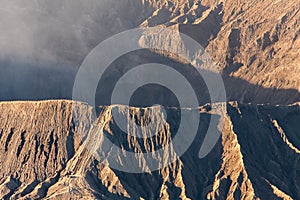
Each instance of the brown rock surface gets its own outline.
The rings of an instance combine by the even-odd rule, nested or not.
[[[168,27],[176,27],[182,32],[187,34],[195,39],[205,48],[219,68],[222,71],[229,99],[242,102],[263,103],[283,104],[295,102],[299,100],[299,92],[300,88],[299,75],[299,58],[300,40],[299,36],[300,22],[299,2],[286,0],[280,1],[233,1],[229,0],[221,1],[188,1],[171,4],[166,4],[164,8],[170,12],[167,18],[164,12],[155,11],[154,17],[149,18],[141,25],[148,26],[153,26],[162,24]],[[164,19],[164,21],[157,21],[157,19]]]
[[[90,107],[82,103],[67,101],[44,101],[40,102],[14,102],[0,103],[0,152],[1,156],[0,169],[0,198],[7,199],[112,199],[219,199],[300,199],[299,186],[299,167],[298,163],[300,142],[299,133],[299,124],[300,110],[299,105],[285,106],[281,107],[244,105],[236,103],[229,103],[227,107],[226,118],[221,138],[213,150],[208,156],[202,159],[198,157],[199,150],[209,122],[210,114],[205,107],[200,108],[201,116],[200,129],[193,143],[186,153],[178,160],[166,168],[154,172],[141,174],[134,174],[117,171],[99,162],[82,143],[81,136],[92,127],[91,123],[93,119]],[[120,106],[110,106],[103,109],[96,123],[103,123],[108,134],[112,134],[112,140],[121,141],[121,148],[128,148],[135,152],[143,150],[150,151],[147,147],[147,142],[140,143],[126,136],[120,138],[110,113],[114,107],[121,111],[126,107]],[[165,128],[149,141],[155,147],[165,144],[171,133],[160,111],[152,113],[156,117],[162,119],[158,123],[165,124]],[[133,108],[136,117],[141,113],[147,112],[149,108]],[[135,118],[141,123],[142,118]],[[141,162],[141,167],[148,167]],[[114,158],[113,154],[106,157]],[[75,112],[70,112],[73,107]]]

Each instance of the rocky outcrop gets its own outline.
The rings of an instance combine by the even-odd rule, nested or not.
[[[12,102],[0,103],[0,153],[2,159],[0,163],[0,197],[4,199],[69,199],[73,198],[96,199],[275,199],[279,198],[288,199],[300,199],[299,188],[299,157],[300,139],[298,135],[300,110],[299,105],[283,106],[282,107],[245,105],[234,102],[227,104],[227,110],[224,114],[225,120],[220,139],[212,151],[205,158],[199,159],[199,151],[204,139],[211,116],[214,112],[209,105],[190,112],[200,112],[200,124],[198,133],[192,144],[184,154],[173,163],[159,170],[137,174],[118,171],[100,162],[103,158],[107,161],[114,159],[126,166],[126,152],[150,152],[171,142],[174,132],[172,120],[165,119],[165,114],[158,108],[130,108],[123,106],[112,106],[102,107],[98,119],[94,118],[91,107],[83,103],[68,101],[44,101],[40,102]],[[124,134],[117,126],[111,114],[114,108],[120,115],[128,108],[132,114],[128,119],[138,123],[149,123],[149,118],[154,117],[157,125],[161,127],[155,135],[141,140],[133,135]],[[88,132],[95,129],[97,124],[103,125],[107,137],[116,145],[120,147],[119,155],[112,155],[109,150],[103,153],[103,157],[96,157],[90,147],[93,142],[101,147],[106,144],[97,143],[98,132]],[[143,157],[135,157],[140,160],[140,168],[148,169]],[[178,116],[174,112],[170,119],[178,120]],[[173,110],[177,108],[168,108],[167,112]],[[213,109],[223,109],[217,106]],[[156,109],[155,113],[150,111]]]
[[[298,66],[300,62],[298,54],[299,44],[299,2],[279,1],[274,2],[268,1],[186,1],[179,6],[186,12],[177,12],[169,17],[161,15],[160,19],[166,19],[164,22],[160,21],[155,23],[151,23],[151,17],[144,23],[148,26],[161,25],[174,28],[188,35],[200,43],[210,55],[218,67],[220,72],[222,72],[229,99],[247,103],[259,103],[288,104],[299,101],[299,88],[300,84],[298,78],[299,70]],[[280,89],[287,90],[285,94],[279,91]],[[155,16],[155,19],[159,18],[158,11]]]

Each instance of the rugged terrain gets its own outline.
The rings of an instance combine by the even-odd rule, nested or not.
[[[7,199],[65,199],[69,198],[100,199],[247,199],[299,199],[300,168],[298,163],[300,150],[299,126],[300,108],[298,104],[280,107],[244,105],[233,102],[227,104],[224,127],[221,132],[221,136],[217,144],[207,157],[200,159],[198,155],[212,113],[211,106],[207,105],[194,111],[201,112],[201,119],[199,131],[194,141],[186,153],[178,160],[169,166],[157,171],[141,174],[136,174],[121,172],[113,169],[96,160],[89,148],[85,148],[82,141],[83,136],[93,127],[92,107],[82,103],[67,101],[42,101],[40,102],[6,102],[0,103],[0,151],[1,157],[0,168],[0,198]],[[116,108],[121,113],[125,106],[109,106],[104,108],[95,123],[102,123],[111,141],[124,141],[119,144],[121,148],[126,148],[134,152],[149,151],[153,148],[165,145],[171,137],[173,129],[160,111],[151,113],[158,119],[156,124],[164,124],[164,128],[147,142],[138,140],[118,132],[111,116],[112,109]],[[141,117],[140,113],[147,113],[151,108],[130,108],[135,112],[131,117],[141,123],[148,118]],[[122,150],[119,162],[126,153]],[[214,108],[222,110],[224,104],[219,104],[223,106]],[[115,156],[107,153],[107,158]],[[152,144],[151,148],[146,144]],[[146,166],[141,163],[141,167]]]
[[[92,49],[102,41],[117,33],[137,27],[144,29],[148,39],[140,41],[139,45],[148,49],[122,56],[111,64],[111,70],[103,77],[104,87],[98,89],[95,96],[98,117],[93,116],[93,109],[89,104],[64,100],[0,102],[0,199],[263,199],[300,199],[300,135],[299,131],[300,109],[299,55],[300,43],[300,1],[283,0],[279,1],[263,0],[90,0],[33,1],[29,3],[19,0],[13,0],[1,3],[0,14],[0,101],[19,100],[72,99],[72,89],[76,74],[82,62]],[[168,93],[159,94],[145,90],[137,91],[138,100],[130,104],[136,106],[110,105],[110,95],[116,81],[132,66],[155,62],[169,65],[183,73],[191,67],[174,55],[150,49],[157,44],[182,52],[186,50],[180,37],[166,33],[159,37],[153,37],[147,32],[146,27],[166,27],[188,35],[197,41],[209,54],[223,78],[229,103],[210,104],[204,83],[189,75],[193,87],[203,98],[199,100],[200,108],[190,109],[190,113],[200,113],[200,125],[197,135],[189,149],[177,160],[167,167],[151,172],[145,157],[139,155],[134,158],[146,173],[140,174],[121,172],[99,161],[115,160],[120,166],[130,166],[132,162],[127,162],[128,151],[136,153],[149,152],[171,144],[160,159],[175,159],[175,155],[168,151],[173,150],[172,141],[180,121],[176,102],[171,102],[166,109],[168,117],[157,107],[148,108],[159,100],[172,95]],[[117,126],[112,115],[113,110],[122,115],[127,108],[132,112],[127,120],[139,124],[146,124],[154,120],[159,127],[154,136],[142,139],[124,134]],[[224,117],[224,124],[220,131],[220,138],[212,151],[204,159],[198,156],[212,117]],[[93,154],[94,145],[99,145],[100,150],[105,149],[102,135],[97,132],[98,126],[103,127],[104,134],[121,149],[116,154],[109,149],[101,154],[100,158]],[[135,135],[137,130],[130,130]]]

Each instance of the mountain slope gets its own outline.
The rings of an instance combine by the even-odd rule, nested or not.
[[[68,101],[45,101],[41,102],[27,102],[1,103],[0,132],[0,152],[2,159],[0,163],[0,197],[6,199],[26,199],[30,198],[63,199],[70,198],[101,199],[158,199],[259,199],[300,199],[299,188],[299,167],[298,163],[300,143],[298,122],[300,115],[299,105],[279,107],[244,105],[232,102],[228,104],[222,136],[213,150],[207,157],[200,159],[198,155],[208,124],[211,115],[208,106],[200,107],[201,116],[200,129],[192,145],[182,157],[171,165],[165,168],[154,172],[142,174],[133,174],[114,170],[98,161],[83,144],[81,138],[92,126],[93,118],[91,112],[91,107],[81,103]],[[114,107],[120,111],[125,108],[121,106],[105,106],[96,123],[104,123],[106,132],[111,134],[111,140],[117,137],[117,141],[122,140],[121,146],[126,147],[128,142],[130,149],[134,152],[147,149],[144,142],[140,143],[135,140],[128,140],[128,136],[120,137],[110,113]],[[168,128],[155,135],[159,140],[151,138],[150,142],[156,147],[166,144],[172,133]],[[149,108],[141,109],[133,108],[137,117],[141,113],[147,112]],[[162,117],[162,112],[152,112],[156,117]],[[141,123],[144,118],[135,118]],[[162,123],[168,123],[162,118]],[[146,167],[141,161],[141,167]]]
[[[211,56],[214,61],[218,66],[223,75],[229,99],[244,102],[281,104],[294,102],[299,100],[299,95],[300,83],[298,78],[299,72],[299,43],[300,17],[299,2],[286,0],[282,1],[228,1],[185,1],[177,6],[173,10],[169,4],[162,8],[157,10],[153,16],[147,19],[141,26],[152,26],[163,24],[168,27],[175,27],[180,31],[190,36],[200,43]],[[276,95],[276,89],[295,90],[286,94]],[[249,83],[264,88],[270,88],[270,91],[261,91],[257,88],[250,87]],[[166,16],[164,9],[169,11],[169,15]],[[157,19],[164,19],[164,21],[157,21]],[[237,80],[244,80],[244,83]]]
[[[25,4],[20,1],[11,1],[4,4],[1,14],[0,24],[3,28],[0,43],[1,53],[0,100],[33,99],[72,99],[72,88],[76,73],[83,60],[94,47],[107,38],[122,31],[138,27],[147,27],[160,26],[169,27],[187,34],[199,42],[210,55],[223,75],[228,97],[232,101],[256,103],[289,104],[300,101],[299,89],[299,54],[300,6],[298,1],[244,0],[216,0],[212,1],[204,0],[147,0],[101,1],[89,0],[88,2],[79,0],[71,1],[66,0],[58,2],[47,1]],[[157,61],[150,57],[145,61],[150,62]],[[135,12],[127,12],[131,9]]]

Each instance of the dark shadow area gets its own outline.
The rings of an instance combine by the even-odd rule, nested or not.
[[[300,93],[295,89],[286,89],[266,88],[258,85],[252,84],[244,80],[233,77],[227,75],[223,75],[223,78],[227,94],[228,101],[238,101],[242,103],[264,104],[277,105],[287,105],[295,103],[300,101]]]
[[[144,64],[153,63],[165,65],[170,67],[179,73],[184,77],[194,90],[200,104],[210,102],[210,98],[207,87],[202,77],[200,76],[198,71],[192,66],[179,63],[150,51],[146,50],[140,50],[138,51],[134,51],[120,57],[109,66],[104,73],[99,82],[95,99],[96,105],[110,105],[113,91],[116,85],[122,76],[134,68]],[[178,107],[179,103],[176,95],[181,95],[179,94],[175,94],[170,89],[165,86],[161,86],[158,84],[147,84],[141,86],[133,95],[130,100],[131,105],[137,107],[151,106],[155,104],[159,104],[168,107]],[[137,79],[141,79],[138,74],[134,79],[128,80],[122,87],[126,89],[138,82]],[[155,75],[157,79],[170,78],[170,74],[160,74],[159,72]],[[179,88],[180,84],[185,84],[174,80],[176,88]],[[130,94],[124,93],[125,96]],[[122,101],[120,104],[124,104]]]
[[[240,63],[234,61],[234,57],[239,53],[241,47],[241,43],[240,39],[241,31],[238,29],[232,29],[228,39],[229,42],[227,51],[226,60],[227,65],[224,70],[225,74],[229,74],[236,71],[241,67],[244,65]]]
[[[55,66],[49,65],[43,66],[11,62],[1,62],[0,87],[0,101],[29,100],[62,99],[72,99],[72,89],[78,68],[63,65]],[[110,105],[111,94],[118,79],[124,75],[124,73],[136,66],[152,62],[164,64],[173,68],[186,77],[197,94],[200,106],[211,101],[210,100],[206,85],[195,69],[190,66],[182,64],[143,49],[142,51],[131,53],[125,56],[121,57],[110,66],[106,72],[101,78],[95,99],[97,105]],[[244,80],[233,77],[223,74],[223,78],[226,89],[228,101],[238,101],[243,103],[266,104],[275,104],[288,105],[300,101],[300,93],[295,89],[284,89],[266,88],[252,84]],[[171,105],[173,104],[169,94],[164,92],[160,92],[152,87],[145,87],[136,93],[139,97],[144,93],[144,98],[152,98],[154,104],[156,99],[165,99]]]
[[[265,106],[248,106],[240,105],[239,107],[242,117],[240,117],[236,108],[229,106],[228,108],[228,112],[232,119],[235,134],[237,134],[239,143],[241,146],[241,151],[243,155],[244,164],[255,191],[256,195],[263,199],[277,199],[270,184],[274,185],[282,191],[290,196],[294,199],[299,199],[300,197],[299,189],[298,185],[299,181],[299,171],[296,163],[298,163],[299,155],[288,146],[272,122],[275,118],[280,123],[288,116],[294,115],[290,119],[293,120],[299,119],[299,108],[285,107],[278,108]],[[292,144],[298,140],[293,140],[293,137],[300,137],[294,132],[285,132],[287,133]],[[299,123],[292,128],[297,129]],[[297,111],[297,115],[293,114]]]
[[[199,129],[195,138],[195,139],[189,148],[181,157],[182,165],[177,161],[168,167],[170,173],[168,179],[170,180],[166,182],[167,190],[170,199],[178,199],[182,189],[174,184],[175,180],[174,174],[180,174],[179,170],[182,168],[181,174],[185,184],[185,191],[188,198],[195,199],[205,199],[208,192],[212,190],[212,185],[214,182],[214,175],[217,173],[221,166],[222,150],[221,137],[211,152],[205,158],[201,159],[199,157],[199,152],[207,132],[211,117],[211,114],[201,114],[200,116]],[[145,199],[159,199],[159,192],[163,183],[163,177],[167,174],[161,174],[162,172],[167,173],[168,169],[162,169],[164,170],[151,172],[151,174],[146,173],[140,174],[127,173],[116,170],[114,170],[115,174],[119,177],[122,184],[127,191],[131,191],[130,196],[134,199],[138,199],[141,197]],[[131,189],[135,187],[135,191]]]
[[[151,144],[153,141],[157,141],[157,135],[153,135],[152,137],[143,138],[139,138],[136,136],[129,135],[121,129],[120,128],[115,120],[112,120],[109,124],[111,132],[109,133],[105,131],[104,133],[105,135],[112,143],[120,148],[125,150],[129,152],[134,152],[135,149],[132,149],[132,144],[128,141],[136,141],[136,142],[140,148],[141,152],[146,153],[147,153],[147,146],[146,148],[144,144]],[[169,136],[173,139],[177,133],[179,126],[181,122],[181,111],[177,109],[166,109],[165,111],[166,117],[166,121],[169,125],[171,135]],[[151,119],[150,121],[148,117],[142,115],[145,113],[147,108],[141,108],[141,111],[138,113],[134,113],[134,111],[129,109],[130,117],[131,118],[135,119],[135,123],[138,125],[141,123],[145,124],[147,123],[151,123]],[[160,149],[164,147],[163,144],[157,144],[156,146],[152,147],[155,151]],[[158,121],[161,119],[155,118],[154,117],[154,121]],[[160,141],[164,140],[164,138],[159,138]]]
[[[0,77],[0,101],[27,100],[33,100],[56,99],[71,99],[72,93],[72,88],[75,75],[76,75],[76,71],[68,66],[66,66],[59,64],[56,66],[52,65],[38,64],[34,65],[29,63],[18,63],[11,61],[1,62],[0,66],[1,70]]]
[[[212,150],[207,156],[202,159],[199,158],[200,149],[203,144],[204,138],[207,134],[208,125],[209,125],[212,115],[208,114],[201,114],[200,119],[199,129],[195,139],[190,147],[187,151],[181,158],[182,162],[185,163],[183,166],[182,176],[185,181],[186,193],[187,197],[193,199],[207,199],[206,194],[212,190],[212,186],[214,182],[214,176],[220,168],[222,163],[222,141],[221,136],[216,144]]]

